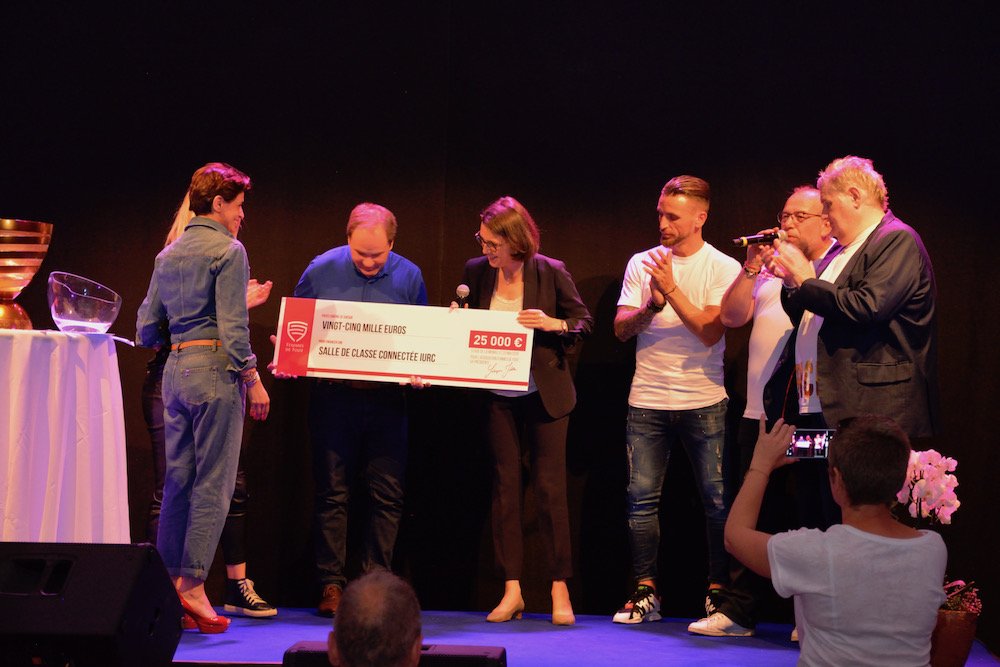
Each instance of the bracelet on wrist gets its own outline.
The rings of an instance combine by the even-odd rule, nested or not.
[[[666,303],[660,305],[656,305],[653,299],[651,295],[647,301],[646,306],[647,309],[655,313],[661,312],[665,307]]]
[[[255,368],[241,374],[241,380],[244,385],[248,388],[252,386],[258,382],[259,378],[259,374],[256,368]]]
[[[755,269],[750,267],[748,263],[744,263],[742,268],[745,276],[749,279],[755,278],[761,271],[761,266]]]
[[[565,335],[569,332],[568,324],[566,320],[560,320],[561,329],[561,333]]]

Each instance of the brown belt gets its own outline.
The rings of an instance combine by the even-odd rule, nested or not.
[[[200,339],[196,340],[191,340],[171,345],[171,350],[182,350],[188,347],[199,346],[213,346],[217,347],[221,345],[221,341],[217,339]]]

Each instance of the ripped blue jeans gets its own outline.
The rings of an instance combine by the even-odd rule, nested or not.
[[[695,480],[705,512],[709,559],[709,582],[726,584],[728,580],[728,557],[724,545],[724,528],[728,512],[723,495],[722,456],[728,398],[704,408],[688,410],[657,410],[629,407],[626,436],[629,477],[628,490],[628,522],[634,573],[637,581],[656,578],[659,541],[659,504],[672,448],[677,442],[683,446],[692,465]]]

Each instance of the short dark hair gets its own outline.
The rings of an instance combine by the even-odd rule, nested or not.
[[[911,448],[908,437],[898,424],[889,417],[872,415],[863,415],[842,421],[830,445],[829,458],[830,467],[839,471],[851,505],[888,505],[894,501],[905,480]]]
[[[506,240],[511,245],[511,255],[515,260],[524,261],[534,256],[540,248],[540,233],[532,217],[525,207],[513,197],[504,196],[491,203],[480,214],[481,222],[492,232]]]
[[[251,180],[246,174],[228,164],[217,162],[208,163],[197,170],[192,177],[189,189],[190,205],[191,210],[197,215],[204,215],[212,212],[212,204],[216,196],[221,196],[227,202],[233,201],[240,193],[249,191],[251,187]]]
[[[388,571],[377,570],[364,575],[347,586],[339,605],[334,622],[336,647],[342,663],[348,667],[390,667],[402,664],[421,635],[420,608],[415,592],[407,582]]]
[[[703,179],[694,176],[686,175],[679,175],[669,180],[663,187],[661,191],[661,197],[665,196],[684,195],[704,201],[706,210],[710,207],[711,193],[709,183]]]

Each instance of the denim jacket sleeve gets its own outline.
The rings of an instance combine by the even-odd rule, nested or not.
[[[136,328],[136,344],[143,347],[159,347],[170,342],[164,339],[163,334],[166,329],[166,312],[163,304],[159,296],[159,291],[155,271],[151,278],[146,297],[138,310]]]
[[[245,248],[239,241],[233,240],[229,247],[217,260],[212,268],[215,277],[215,296],[216,314],[220,340],[230,359],[230,370],[240,372],[257,366],[257,360],[251,349],[249,334],[248,311],[246,304],[246,290],[249,279],[249,267]]]

